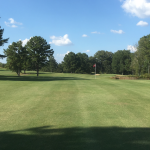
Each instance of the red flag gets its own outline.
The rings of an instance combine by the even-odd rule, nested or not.
[[[94,64],[93,67],[96,67],[96,64]]]

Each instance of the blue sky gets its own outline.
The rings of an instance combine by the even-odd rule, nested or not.
[[[28,0],[24,1],[16,0],[1,0],[0,13],[0,25],[2,29],[4,28],[3,38],[9,38],[9,42],[2,47],[0,47],[0,54],[3,54],[3,49],[6,49],[11,42],[16,42],[21,39],[24,44],[33,36],[40,36],[44,38],[49,43],[54,51],[54,56],[57,62],[61,62],[66,54],[71,51],[75,53],[82,52],[80,53],[86,52],[89,56],[93,56],[98,50],[105,50],[113,52],[116,52],[117,50],[130,49],[132,52],[136,50],[134,46],[139,40],[142,36],[150,34],[150,0]],[[0,59],[0,62],[6,63],[6,59]]]

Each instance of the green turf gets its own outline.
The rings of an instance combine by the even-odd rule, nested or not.
[[[40,73],[38,78],[34,72],[27,72],[27,74],[17,78],[16,74],[4,69],[0,69],[0,150],[79,150],[150,150],[150,80],[120,80],[110,79],[111,75],[100,75],[95,79],[94,75],[57,73]]]

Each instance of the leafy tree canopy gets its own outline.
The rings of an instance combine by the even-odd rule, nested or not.
[[[147,59],[150,59],[150,34],[146,36],[144,36],[141,38],[140,39],[138,42],[138,50],[142,52],[143,54],[144,55],[145,55]]]
[[[138,42],[138,46],[139,44],[138,49],[138,51],[142,56],[143,54],[144,60],[143,59],[144,62],[147,61],[148,71],[148,75],[149,73],[150,63],[149,65],[150,61],[150,34],[146,36],[144,36],[141,38],[140,39]]]
[[[111,71],[111,66],[113,54],[112,52],[105,51],[103,50],[99,50],[101,51],[97,51],[94,56],[97,60],[97,69],[101,72],[106,73],[110,73]]]
[[[69,52],[71,53],[66,54],[64,58],[64,63],[63,64],[65,68],[67,71],[67,72],[71,72],[74,73],[76,69],[76,62],[77,64],[76,59],[76,54],[73,52]]]
[[[46,40],[39,36],[35,36],[31,38],[27,43],[25,47],[26,47],[30,57],[32,64],[33,67],[36,68],[37,72],[37,77],[39,73],[39,69],[43,66],[46,65],[47,61],[48,61],[48,57],[50,57],[54,53],[53,49],[50,49],[50,44],[47,44]]]
[[[119,50],[113,54],[112,65],[113,72],[116,73],[128,74],[131,70],[130,71],[131,59],[131,54],[129,50]]]
[[[90,73],[89,64],[89,58],[87,54],[85,53],[77,53],[76,56],[76,73]]]
[[[6,65],[10,70],[15,71],[18,75],[19,77],[20,75],[20,73],[23,66],[24,55],[25,51],[25,47],[22,46],[22,41],[17,41],[19,42],[14,42],[10,45],[9,45],[7,49],[4,49],[4,52],[7,57],[7,65]]]
[[[5,42],[6,43],[7,43],[9,38],[5,39],[3,39],[3,35],[4,29],[1,29],[1,25],[0,28],[0,46],[3,46]],[[5,55],[1,55],[0,53],[0,58],[2,58],[7,57]]]
[[[50,55],[49,60],[45,66],[44,67],[43,66],[41,70],[45,72],[56,72],[57,70],[58,64],[53,56],[51,56]]]

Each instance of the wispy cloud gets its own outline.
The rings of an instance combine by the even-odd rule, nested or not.
[[[148,23],[143,21],[139,21],[137,24],[137,26],[148,26]]]
[[[109,30],[113,33],[121,34],[126,33],[122,30],[117,30],[119,31],[115,30]]]
[[[150,1],[148,0],[125,0],[122,5],[121,7],[128,13],[133,14],[131,15],[136,16],[140,18],[146,18],[150,17]]]
[[[85,34],[83,34],[82,37],[89,37]]]
[[[90,32],[93,34],[102,34],[100,32],[94,31],[95,32]]]
[[[20,25],[24,25],[22,23],[18,22],[17,22],[12,18],[7,19],[10,21],[8,22],[5,21],[5,25],[10,27],[15,28],[19,26]]]
[[[55,36],[51,36],[50,39],[52,39],[52,42],[49,42],[49,44],[54,44],[58,46],[63,46],[72,45],[73,44],[69,38],[68,39],[68,34],[65,34],[62,38],[62,36],[57,37]]]
[[[130,50],[132,52],[136,52],[137,50],[137,48],[135,46],[129,45],[127,46],[127,50]]]
[[[83,52],[88,53],[91,52],[89,51],[91,50],[87,50]]]

